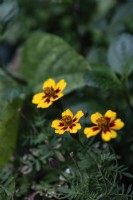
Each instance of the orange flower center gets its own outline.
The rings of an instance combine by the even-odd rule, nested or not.
[[[72,124],[72,120],[71,116],[67,115],[66,115],[62,117],[62,120],[64,124],[64,126],[71,126]]]
[[[52,88],[54,87],[46,87],[44,91],[45,95],[48,97],[55,97],[56,93],[54,89]]]
[[[102,118],[97,119],[97,123],[99,127],[100,128],[104,131],[109,130],[109,119],[104,117],[100,117]]]

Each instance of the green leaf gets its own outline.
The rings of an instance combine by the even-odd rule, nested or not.
[[[106,56],[107,58],[106,53],[106,49],[104,48],[92,47],[94,48],[90,49],[88,55],[87,53],[87,58],[90,64],[99,65],[99,63],[102,64],[107,64],[107,60]]]
[[[89,68],[89,64],[88,63],[82,56],[77,53],[65,42],[60,38],[56,36],[50,34],[46,34],[39,32],[37,32],[32,35],[25,44],[23,48],[22,55],[22,73],[24,77],[28,82],[31,89],[35,92],[42,90],[42,85],[45,80],[49,78],[53,78],[57,81],[61,79],[65,79],[67,83],[67,88],[65,89],[65,93],[68,93],[73,90],[83,86],[85,85],[84,78],[84,76],[85,70]]]
[[[9,20],[16,15],[18,10],[17,9],[17,3],[14,1],[5,1],[1,4],[0,5],[0,21],[8,21]]]
[[[110,0],[106,1],[102,0],[96,0],[98,5],[97,4],[98,8],[98,14],[101,15],[99,14],[104,15],[109,12],[109,11],[114,5],[115,4],[115,0]]]
[[[112,69],[119,74],[123,76],[127,76],[132,72],[133,68],[133,36],[128,34],[122,34],[118,39],[113,42],[112,43],[109,48],[108,53],[108,62]]]
[[[59,161],[64,162],[65,162],[65,159],[61,152],[60,152],[56,150],[55,153],[55,154]]]
[[[133,8],[132,10],[133,6],[133,1],[130,1],[126,3],[121,5],[116,11],[116,12],[113,17],[111,21],[111,26],[118,25],[123,22],[127,21],[129,18],[130,17],[132,17],[133,15]]]
[[[60,38],[54,35],[37,32],[32,35],[25,44],[22,51],[22,67],[21,71],[24,76],[24,78],[28,81],[30,89],[34,92],[42,91],[42,85],[44,81],[50,77],[54,78],[57,81],[61,79],[65,79],[67,83],[67,87],[65,90],[66,94],[74,90],[74,89],[78,89],[86,85],[93,87],[98,87],[106,89],[120,89],[120,83],[119,81],[111,69],[103,66],[97,67],[91,69],[88,63],[82,56],[77,53],[66,43]]]
[[[13,195],[13,194],[15,190],[15,181],[13,176],[12,178],[11,174],[5,181],[1,180],[0,181],[1,181],[0,190],[0,200],[7,199],[5,200],[10,200],[12,195]],[[4,172],[2,169],[2,174]],[[1,175],[3,176],[6,174]],[[6,199],[5,197],[6,194]]]
[[[20,102],[17,100],[10,103],[9,104],[6,100],[5,102],[0,101],[0,114],[1,112],[0,119],[0,156],[1,154],[0,161],[0,165],[2,165],[6,163],[9,159],[10,155],[11,156],[16,144],[17,135],[18,127],[18,120],[19,114],[18,109],[20,105]]]
[[[14,82],[5,76],[4,74],[0,73],[0,156],[0,165],[4,165],[9,159],[10,155],[11,156],[16,144],[17,135],[18,127],[18,121],[19,115],[18,108],[20,108],[22,103],[22,101],[19,97],[18,99],[19,94],[14,93],[16,90],[15,86],[16,87]]]
[[[15,81],[14,81],[9,77],[5,74],[5,72],[0,69],[0,100],[3,99],[11,102],[13,99],[19,97],[22,92],[21,88],[19,88]]]
[[[123,172],[123,175],[130,178],[133,178],[133,175],[127,172]]]
[[[109,67],[101,66],[99,67],[94,67],[93,70],[90,70],[86,71],[85,78],[88,85],[89,86],[90,86],[103,89],[107,90],[112,89],[110,90],[118,89],[120,90],[121,89],[121,85],[120,82],[116,76],[113,72]]]

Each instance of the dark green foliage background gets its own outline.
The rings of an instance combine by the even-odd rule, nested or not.
[[[0,2],[0,122],[0,165],[1,169],[0,176],[0,199],[38,199],[58,199],[62,198],[67,199],[85,200],[122,199],[133,199],[132,192],[132,187],[133,161],[132,157],[133,153],[133,125],[132,121],[133,117],[133,11],[133,0],[127,0],[120,1],[116,0],[88,0],[84,1],[78,0],[35,0],[31,1],[23,0],[4,0]],[[82,141],[88,150],[95,158],[96,162],[89,156],[85,155],[84,149],[67,133],[61,136],[55,135],[51,125],[51,121],[60,117],[62,111],[69,108],[75,113],[81,108],[87,115],[81,120],[82,126],[91,125],[90,119],[90,115],[97,111],[103,113],[110,109],[117,112],[119,118],[125,122],[125,127],[118,133],[118,138],[106,144],[101,140],[100,136],[87,140],[84,135],[82,129],[79,134]],[[67,87],[64,91],[64,97],[58,102],[47,109],[37,109],[31,102],[33,95],[42,90],[42,83],[50,77],[56,80],[65,79],[67,83]],[[70,157],[70,152],[74,152],[74,157],[80,169],[76,168],[75,161]],[[68,167],[72,173],[68,174],[65,172]],[[5,49],[5,44],[9,46]],[[104,192],[101,188],[105,188]]]

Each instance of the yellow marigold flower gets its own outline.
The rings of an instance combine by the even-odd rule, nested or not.
[[[62,113],[62,119],[60,120],[54,120],[52,123],[51,127],[55,128],[55,133],[60,134],[64,134],[65,131],[69,132],[73,134],[77,133],[78,130],[82,128],[81,127],[80,123],[78,123],[79,119],[84,115],[82,111],[81,110],[76,113],[77,114],[73,116],[73,113],[68,109]]]
[[[111,140],[112,138],[116,138],[117,137],[117,133],[116,130],[120,130],[124,126],[124,122],[120,119],[116,119],[116,112],[114,112],[110,110],[109,110],[105,113],[104,117],[101,113],[97,112],[91,115],[91,121],[96,125],[92,127],[88,127],[84,129],[84,132],[87,138],[97,135],[100,132],[102,132],[102,134],[101,136],[103,140],[107,142]]]
[[[37,108],[45,108],[49,107],[52,103],[62,97],[63,95],[62,91],[63,91],[66,86],[66,83],[63,79],[61,80],[57,83],[52,79],[50,77],[48,80],[44,82],[43,87],[43,92],[35,94],[33,97],[32,102],[33,104],[37,104]]]

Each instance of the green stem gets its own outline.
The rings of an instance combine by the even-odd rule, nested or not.
[[[14,194],[13,192],[11,199],[12,200],[14,200]]]
[[[76,167],[78,173],[80,177],[82,183],[83,179],[82,174],[79,167],[77,162],[75,158],[75,156],[73,152],[72,153],[71,151],[70,156],[72,159]]]
[[[109,194],[110,194],[115,186],[116,181],[118,174],[118,164],[116,155],[114,151],[114,150],[110,144],[109,147],[113,153],[115,157],[115,160],[116,164],[115,162],[116,168],[116,169],[113,182],[110,189]]]
[[[87,155],[90,157],[96,162],[95,158],[93,158],[95,157],[91,155],[86,148],[79,138],[79,133],[73,135],[72,133],[71,135],[73,138],[74,139],[77,141]]]

